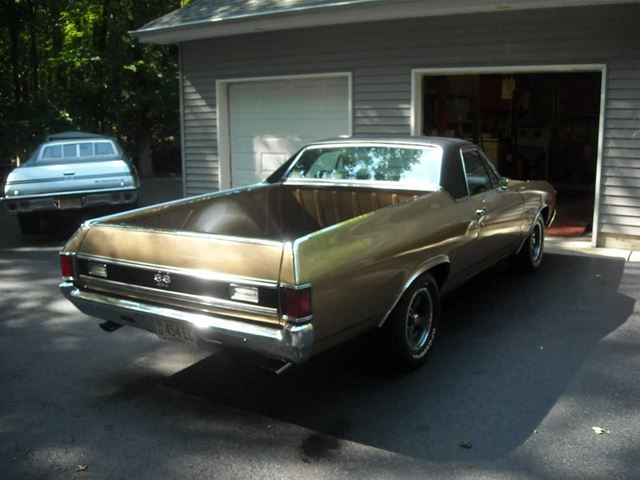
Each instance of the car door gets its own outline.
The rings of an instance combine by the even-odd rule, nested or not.
[[[481,264],[490,264],[514,250],[520,237],[520,225],[522,217],[522,202],[518,193],[504,189],[500,185],[500,179],[495,171],[488,163],[477,147],[470,147],[462,150],[463,165],[469,193],[475,211],[478,232],[476,253],[482,257]]]

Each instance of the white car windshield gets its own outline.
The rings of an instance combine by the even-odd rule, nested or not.
[[[288,173],[287,178],[292,180],[329,181],[339,183],[363,183],[380,182],[389,183],[393,185],[432,190],[437,188],[440,182],[440,177],[442,158],[442,150],[436,147],[422,146],[354,145],[342,145],[338,146],[313,146],[306,149],[300,154]]]

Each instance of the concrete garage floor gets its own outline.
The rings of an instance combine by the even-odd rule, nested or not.
[[[277,377],[235,362],[223,353],[208,355],[160,341],[152,334],[125,328],[108,335],[97,328],[97,322],[76,311],[57,291],[59,239],[20,239],[12,217],[0,216],[0,419],[0,470],[2,478],[304,478],[500,478],[633,479],[640,471],[640,323],[635,301],[640,295],[640,264],[620,258],[547,254],[540,272],[527,276],[514,275],[502,264],[463,287],[443,302],[443,323],[428,364],[411,375],[391,375],[372,360],[377,355],[368,339],[350,343]],[[591,428],[597,425],[611,433],[598,435]]]

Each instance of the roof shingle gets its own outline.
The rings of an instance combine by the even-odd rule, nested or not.
[[[195,0],[189,6],[177,9],[144,25],[137,32],[179,27],[202,22],[218,22],[238,20],[253,17],[284,13],[291,13],[306,10],[311,10],[320,8],[346,6],[361,3],[369,3],[383,0],[232,0]]]

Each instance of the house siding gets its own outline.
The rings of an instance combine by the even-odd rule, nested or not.
[[[640,83],[640,36],[637,29],[640,19],[640,5],[620,5],[616,6],[487,13],[324,27],[228,37],[184,43],[182,47],[182,61],[185,175],[186,194],[190,195],[218,189],[218,163],[216,97],[216,80],[225,79],[351,71],[353,84],[353,135],[409,135],[411,120],[411,69],[418,68],[571,64],[607,64],[606,103],[600,186],[601,192],[599,231],[603,233],[640,236]]]

